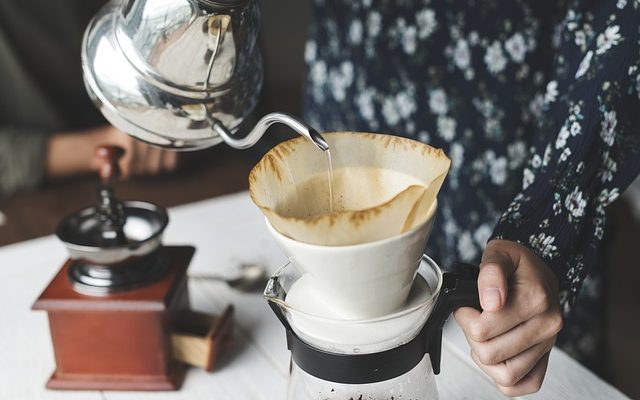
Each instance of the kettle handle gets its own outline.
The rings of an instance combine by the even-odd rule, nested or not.
[[[451,313],[456,309],[460,307],[472,307],[481,311],[477,284],[479,268],[474,265],[462,263],[455,263],[452,269],[453,272],[447,272],[443,273],[442,287],[436,303],[427,323],[424,328],[424,332],[427,342],[426,349],[430,356],[433,370],[436,375],[440,372],[441,353],[442,341],[442,331],[445,323]]]

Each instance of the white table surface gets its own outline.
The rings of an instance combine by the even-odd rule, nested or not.
[[[193,277],[190,281],[190,291],[193,308],[212,313],[221,311],[229,302],[236,306],[236,345],[223,359],[218,370],[209,373],[193,368],[189,370],[182,390],[175,392],[83,392],[46,390],[44,386],[55,366],[45,311],[30,311],[31,305],[61,266],[66,257],[65,249],[54,236],[50,236],[0,248],[0,400],[69,399],[94,400],[173,399],[177,400],[220,399],[242,400],[247,399],[285,400],[289,354],[286,348],[284,331],[260,294],[240,293],[219,282]],[[189,270],[191,276],[219,275],[231,266],[247,262],[265,263],[271,272],[285,262],[285,257],[268,234],[261,215],[250,201],[245,192],[170,209],[170,223],[163,241],[167,244],[191,244],[198,248]],[[502,397],[489,380],[470,360],[468,346],[457,325],[450,321],[447,325],[443,342],[442,372],[437,378],[441,399],[493,399]],[[558,348],[551,353],[549,369],[542,390],[529,398],[550,399],[625,399],[624,395],[575,362]]]

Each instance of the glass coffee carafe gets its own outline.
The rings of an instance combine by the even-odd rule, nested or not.
[[[353,132],[334,132],[323,135],[332,150],[325,155],[305,140],[298,138],[282,143],[270,150],[254,168],[249,177],[251,198],[264,214],[268,231],[291,261],[271,277],[264,294],[274,312],[286,329],[288,348],[291,352],[291,373],[288,390],[289,400],[366,399],[437,399],[434,374],[439,374],[442,328],[446,319],[455,307],[468,306],[479,308],[477,285],[477,266],[457,265],[454,272],[443,274],[437,264],[423,254],[437,210],[437,194],[451,162],[442,151],[418,142],[388,135]]]
[[[394,312],[381,317],[366,319],[346,319],[331,317],[332,311],[325,308],[313,291],[313,286],[304,283],[310,277],[290,262],[275,273],[268,282],[264,295],[286,330],[288,347],[292,355],[287,399],[303,400],[394,399],[438,399],[438,394],[434,375],[439,373],[442,329],[447,318],[455,308],[463,306],[479,307],[477,287],[477,267],[464,264],[455,265],[454,272],[442,273],[438,265],[425,255],[421,261],[410,293],[404,305]],[[309,303],[316,303],[310,312]]]

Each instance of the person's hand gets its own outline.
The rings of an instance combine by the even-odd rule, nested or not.
[[[482,370],[492,378],[501,392],[509,396],[519,396],[537,392],[541,387],[547,367],[550,352],[562,327],[562,316],[559,303],[557,278],[549,267],[537,256],[526,247],[511,241],[495,240],[489,242],[483,254],[478,280],[478,289],[483,312],[467,307],[458,309],[454,315],[463,330],[471,349],[471,357]]]
[[[178,156],[176,152],[161,149],[151,146],[129,136],[111,126],[104,126],[80,132],[52,134],[48,144],[46,159],[46,165],[47,175],[54,178],[95,171],[98,167],[95,155],[96,147],[102,144],[108,144],[119,145],[125,149],[125,155],[121,161],[121,168],[124,177],[135,175],[155,175],[176,169],[178,162]]]
[[[105,144],[116,144],[124,148],[125,153],[120,162],[123,177],[146,175],[156,175],[175,170],[178,162],[178,156],[177,152],[163,149],[149,145],[126,134],[113,127],[109,126],[106,135]]]

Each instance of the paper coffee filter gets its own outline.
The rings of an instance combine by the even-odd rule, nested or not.
[[[435,200],[451,163],[442,150],[412,140],[389,135],[352,132],[322,133],[330,147],[333,170],[332,184],[333,212],[330,213],[328,167],[327,155],[302,136],[279,144],[269,151],[252,170],[249,177],[249,187],[251,198],[278,232],[295,240],[318,245],[340,246],[364,243],[388,238],[410,230],[424,223],[435,211]]]

